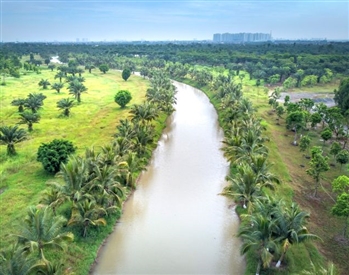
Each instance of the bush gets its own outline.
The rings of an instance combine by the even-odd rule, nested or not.
[[[42,163],[44,169],[48,172],[53,174],[57,173],[60,169],[61,163],[67,163],[69,155],[75,152],[76,149],[70,141],[61,139],[55,139],[51,142],[46,144],[44,142],[38,149],[37,156],[37,160]]]
[[[132,97],[129,91],[125,90],[122,90],[118,91],[114,98],[115,102],[122,108],[123,108],[131,101]]]

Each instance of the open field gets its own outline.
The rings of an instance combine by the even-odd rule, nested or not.
[[[99,151],[99,147],[109,144],[115,131],[115,127],[120,119],[128,117],[130,106],[144,102],[145,94],[149,81],[133,75],[125,82],[121,77],[121,72],[115,71],[110,71],[106,74],[102,74],[99,70],[93,70],[91,74],[87,72],[82,75],[87,79],[84,83],[88,90],[81,95],[81,103],[72,108],[70,118],[65,118],[60,116],[61,111],[56,107],[56,102],[63,98],[73,98],[67,89],[67,83],[59,94],[54,90],[49,89],[44,90],[37,85],[41,79],[48,79],[50,83],[59,82],[59,79],[54,79],[55,72],[42,67],[41,74],[29,73],[18,79],[7,78],[6,86],[0,86],[1,118],[0,125],[15,125],[19,120],[18,107],[11,105],[11,101],[18,98],[26,98],[29,93],[42,93],[48,97],[44,101],[43,108],[38,111],[41,116],[41,121],[33,126],[33,130],[26,141],[16,144],[17,155],[12,157],[6,156],[6,146],[0,146],[0,188],[1,192],[0,199],[0,210],[1,214],[0,225],[0,248],[7,247],[14,238],[8,238],[8,234],[15,233],[22,222],[25,215],[27,206],[38,204],[41,194],[49,180],[55,180],[53,176],[44,171],[41,164],[36,159],[38,147],[43,143],[49,142],[56,138],[69,140],[76,146],[78,155],[83,155],[86,148],[93,146]],[[74,266],[75,275],[88,274],[89,269],[95,258],[100,244],[113,229],[116,220],[121,213],[108,217],[108,225],[102,229],[98,228],[92,230],[88,237],[83,239],[75,233],[75,242],[70,245],[67,253],[55,252],[55,257],[66,259],[67,266]],[[114,95],[121,89],[131,91],[133,100],[122,110],[114,101]],[[166,117],[162,114],[155,124],[158,138],[163,128]],[[27,129],[27,125],[20,125],[21,128]],[[63,206],[62,212],[66,211]]]

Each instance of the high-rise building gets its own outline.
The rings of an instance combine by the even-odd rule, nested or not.
[[[260,42],[272,40],[271,34],[263,33],[225,33],[221,34],[217,33],[213,35],[213,42],[217,42],[217,43],[221,42],[228,43],[233,43],[252,42]]]

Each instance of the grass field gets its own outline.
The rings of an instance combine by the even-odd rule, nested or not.
[[[38,111],[41,116],[41,121],[33,126],[34,130],[30,134],[27,140],[15,145],[17,155],[12,157],[6,156],[6,146],[0,146],[0,211],[1,215],[0,224],[0,249],[8,246],[15,239],[7,237],[9,233],[16,233],[26,213],[27,206],[38,204],[42,192],[46,186],[46,182],[55,178],[43,170],[41,163],[36,161],[37,150],[40,145],[51,141],[56,138],[69,140],[76,146],[78,155],[83,155],[86,148],[94,146],[98,152],[99,147],[109,144],[116,129],[119,119],[128,117],[130,106],[144,102],[145,94],[149,81],[133,75],[125,82],[121,77],[121,72],[115,71],[110,71],[103,75],[99,70],[93,70],[91,74],[87,72],[82,75],[86,78],[84,83],[88,90],[81,95],[81,102],[71,109],[71,116],[67,118],[60,116],[61,111],[56,107],[57,101],[63,98],[73,98],[67,89],[67,82],[60,93],[50,89],[44,90],[37,85],[41,79],[48,79],[51,84],[60,81],[53,76],[58,72],[48,70],[42,65],[41,74],[31,72],[16,79],[8,78],[5,86],[0,86],[1,119],[0,125],[12,126],[19,122],[19,115],[17,107],[11,105],[11,101],[18,98],[26,98],[29,93],[43,93],[46,97],[43,108]],[[108,225],[102,229],[92,230],[88,237],[82,240],[76,233],[74,243],[70,245],[67,253],[55,253],[55,258],[63,258],[68,266],[73,266],[76,275],[88,274],[91,265],[96,257],[98,248],[107,235],[112,231],[119,213],[108,218]],[[114,101],[114,95],[121,89],[130,91],[133,100],[122,110]],[[162,114],[155,124],[158,138],[163,128],[166,116]],[[27,125],[20,125],[21,128],[27,129]]]

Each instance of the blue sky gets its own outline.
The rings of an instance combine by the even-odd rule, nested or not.
[[[167,0],[159,1],[140,0],[136,1],[125,1],[111,0],[107,1],[75,0],[64,1],[60,0],[51,1],[47,0],[1,0],[1,41],[75,41],[86,37],[89,41],[142,40],[174,40],[211,39],[214,33],[262,32],[267,33],[272,32],[273,38],[287,38],[291,39],[308,38],[349,39],[349,2],[341,0],[336,1],[332,0],[322,1],[309,0],[277,1],[273,0],[267,1],[191,1],[183,0],[171,1]]]

